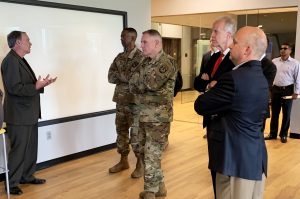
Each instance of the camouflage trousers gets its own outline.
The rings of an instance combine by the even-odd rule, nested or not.
[[[164,147],[168,139],[168,135],[170,131],[170,122],[162,123],[153,123],[139,122],[139,139],[141,139],[141,153],[144,158],[144,165],[145,169],[144,178],[144,190],[151,192],[158,192],[160,183],[164,181],[163,170],[162,172],[161,166],[162,152],[163,154]]]
[[[130,153],[130,148],[129,144],[131,144],[132,149],[137,157],[139,157],[139,153],[140,151],[139,146],[138,133],[139,115],[138,106],[134,104],[124,105],[117,104],[116,109],[116,117],[115,121],[117,134],[117,141],[116,139],[117,146],[117,150],[122,156],[126,156]]]

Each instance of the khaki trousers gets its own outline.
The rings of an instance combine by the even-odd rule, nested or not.
[[[264,172],[262,175],[262,179],[261,181],[249,180],[236,177],[226,176],[222,174],[218,173],[216,175],[216,191],[217,199],[263,199],[263,195],[265,183],[266,178]]]

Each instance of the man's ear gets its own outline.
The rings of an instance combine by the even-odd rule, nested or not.
[[[245,50],[244,55],[245,55],[249,56],[252,52],[252,48],[249,46],[247,46]]]

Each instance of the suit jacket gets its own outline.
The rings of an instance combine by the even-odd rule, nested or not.
[[[209,61],[211,57],[212,56],[211,51],[209,51],[203,55],[200,68],[200,72],[198,76],[195,77],[194,82],[194,89],[200,92],[204,92],[202,88],[201,87],[200,83],[199,83],[201,80],[201,76],[199,76],[203,74],[203,70],[204,71],[208,70],[206,68]]]
[[[215,64],[215,63],[219,57],[221,52],[219,52],[213,54],[207,64],[200,73],[198,77],[195,78],[194,85],[195,89],[199,91],[200,92],[205,92],[208,84],[212,81],[214,80],[218,81],[223,74],[227,72],[231,71],[234,66],[234,65],[230,59],[229,60],[230,54],[230,52],[227,53],[220,64],[214,76],[212,78],[211,75],[212,71]],[[209,115],[204,115],[203,120],[203,128],[204,128],[209,124],[211,120],[210,121],[211,116]],[[207,73],[210,77],[210,80],[205,80],[201,79],[201,77],[203,73]]]
[[[263,73],[266,78],[268,82],[269,90],[269,97],[270,95],[273,83],[277,70],[276,65],[270,60],[265,56],[261,61],[262,69],[263,69]],[[269,118],[270,116],[270,108],[269,105],[267,109],[267,113],[266,117]]]
[[[218,82],[213,88],[197,98],[194,108],[197,113],[201,115],[214,115],[213,121],[208,125],[209,157],[209,168],[222,174],[252,180],[261,180],[263,171],[267,176],[267,154],[263,134],[261,131],[263,122],[265,116],[268,103],[268,85],[266,79],[263,74],[260,61],[249,61],[240,66],[239,68],[223,75]]]
[[[26,60],[18,56],[12,49],[3,60],[1,67],[2,78],[4,86],[5,91],[4,106],[4,121],[9,124],[18,125],[32,125],[37,123],[40,116],[40,92],[43,92],[43,89],[37,90],[36,91],[35,84],[37,80],[34,73],[28,63],[28,67]]]
[[[207,85],[212,81],[214,80],[218,81],[219,78],[225,73],[229,71],[231,71],[234,66],[234,65],[230,59],[229,60],[230,54],[230,52],[226,54],[219,66],[214,76],[212,78],[211,75],[212,71],[215,64],[215,63],[219,57],[221,52],[217,52],[219,53],[214,53],[210,58],[207,64],[203,67],[201,67],[201,71],[199,75],[195,78],[194,85],[195,89],[199,91],[200,92],[205,92],[206,90]],[[210,77],[210,79],[209,80],[205,80],[201,79],[201,77],[203,73],[207,73]]]
[[[271,90],[273,83],[277,70],[276,65],[270,60],[265,56],[261,61],[262,69],[263,69],[263,73],[265,76],[268,82],[269,90]]]

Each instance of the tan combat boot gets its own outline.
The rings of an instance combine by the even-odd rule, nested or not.
[[[140,199],[155,199],[155,194],[152,192],[144,191],[139,194]]]
[[[131,177],[134,178],[139,178],[143,176],[144,174],[144,166],[142,158],[138,157],[137,160],[136,167],[134,171],[132,172]]]
[[[165,197],[167,195],[167,191],[165,185],[164,181],[163,183],[162,181],[159,186],[159,191],[155,193],[155,197]]]
[[[110,168],[109,169],[109,173],[116,173],[129,168],[128,157],[129,156],[121,156],[120,162],[118,163],[114,166]]]

